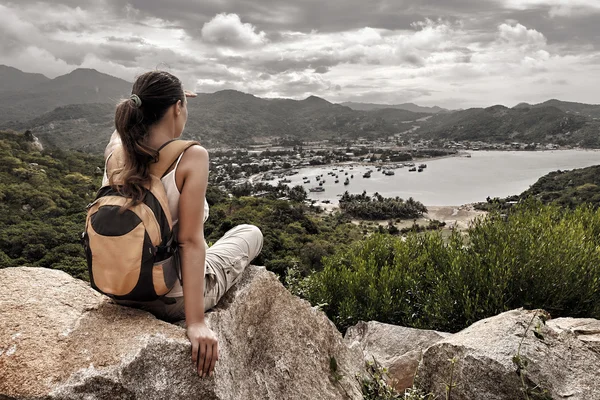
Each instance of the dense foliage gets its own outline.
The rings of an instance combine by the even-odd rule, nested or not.
[[[406,326],[455,332],[478,320],[518,307],[546,309],[555,317],[563,316],[600,318],[600,211],[587,206],[568,211],[557,206],[545,206],[536,202],[528,202],[512,209],[509,215],[495,214],[477,222],[468,230],[468,244],[462,235],[456,232],[445,242],[439,233],[409,236],[402,238],[386,235],[376,235],[326,259],[324,270],[297,284],[298,290],[314,304],[321,304],[328,315],[342,330],[361,320],[373,320]]]
[[[209,244],[213,243],[230,229],[239,224],[249,223],[258,226],[264,234],[264,245],[259,258],[254,262],[258,265],[264,265],[270,270],[284,277],[288,268],[307,276],[312,271],[322,269],[322,258],[342,249],[346,249],[350,243],[362,239],[363,235],[360,229],[339,216],[318,215],[303,204],[282,200],[273,200],[266,198],[240,197],[211,206],[210,217],[205,226],[205,234]]]
[[[568,171],[557,171],[549,173],[541,178],[519,197],[524,198],[533,196],[545,203],[554,202],[562,206],[574,208],[582,204],[591,204],[595,207],[600,206],[600,165]]]
[[[0,267],[24,265],[61,269],[79,278],[87,279],[87,269],[82,248],[79,242],[85,219],[84,208],[94,196],[99,185],[101,177],[97,169],[103,165],[102,158],[79,152],[65,152],[57,150],[50,152],[39,152],[33,143],[33,136],[6,132],[0,132],[0,232]]]
[[[363,219],[372,220],[394,219],[398,218],[403,219],[413,219],[422,217],[427,211],[427,208],[421,203],[411,198],[404,200],[398,197],[394,198],[385,198],[376,192],[373,197],[367,196],[366,191],[359,195],[351,195],[346,191],[339,200],[340,209],[352,217]]]

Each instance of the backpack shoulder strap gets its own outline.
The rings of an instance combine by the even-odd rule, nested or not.
[[[185,150],[194,145],[200,145],[200,143],[196,141],[191,141],[176,140],[169,142],[159,150],[159,156],[157,162],[150,164],[150,174],[161,179],[169,168]]]

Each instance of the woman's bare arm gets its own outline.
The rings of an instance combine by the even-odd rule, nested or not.
[[[210,375],[218,358],[218,345],[216,336],[206,325],[204,319],[204,282],[206,249],[203,230],[204,214],[204,201],[208,180],[208,152],[200,146],[193,146],[185,152],[177,171],[183,175],[183,185],[179,202],[179,226],[178,239],[180,248],[187,333],[192,345],[192,359],[196,363],[198,372],[201,376]]]

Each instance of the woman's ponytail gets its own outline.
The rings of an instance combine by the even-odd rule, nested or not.
[[[119,191],[125,196],[132,199],[131,205],[143,201],[145,189],[150,182],[149,165],[158,159],[158,151],[145,144],[149,134],[150,127],[161,119],[165,114],[168,108],[179,101],[184,101],[184,95],[181,83],[177,78],[167,72],[159,71],[153,71],[139,76],[134,84],[131,97],[120,102],[117,106],[115,114],[115,126],[121,138],[125,158],[123,169],[118,171],[119,179]],[[113,178],[114,174],[110,177],[111,185],[116,186]]]

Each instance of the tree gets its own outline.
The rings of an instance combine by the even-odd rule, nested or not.
[[[288,197],[290,200],[298,202],[304,202],[307,198],[307,193],[304,187],[300,185],[298,185],[293,187],[289,190]]]

